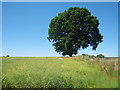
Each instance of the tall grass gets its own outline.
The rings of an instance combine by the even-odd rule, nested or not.
[[[2,89],[2,57],[0,57],[0,90]]]
[[[5,88],[118,88],[118,82],[117,73],[119,72],[114,72],[116,76],[113,78],[110,76],[102,72],[100,67],[94,63],[90,64],[90,63],[83,60],[78,57],[71,58],[53,57],[12,57],[3,57],[2,60],[2,72],[3,70],[2,77],[2,87]],[[86,57],[89,58],[86,60],[90,60],[90,58]]]

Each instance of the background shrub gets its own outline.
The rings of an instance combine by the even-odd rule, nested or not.
[[[105,58],[105,56],[101,54],[97,55],[98,58]]]

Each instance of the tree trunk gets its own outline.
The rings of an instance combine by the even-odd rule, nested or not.
[[[69,57],[72,57],[72,54],[70,54]]]

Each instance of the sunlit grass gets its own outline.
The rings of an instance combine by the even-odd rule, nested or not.
[[[114,78],[107,75],[102,72],[100,67],[96,64],[91,64],[79,58],[75,58],[49,57],[3,57],[2,60],[2,84],[3,88],[44,88],[118,88],[118,81],[117,72],[113,72],[117,75]],[[86,59],[88,60],[91,59],[87,57]]]

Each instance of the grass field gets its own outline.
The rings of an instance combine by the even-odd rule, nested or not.
[[[106,59],[92,58],[85,56],[78,56],[76,57],[71,57],[73,58],[67,57],[3,57],[2,60],[2,87],[5,88],[118,88],[118,62],[116,58],[114,59]]]

